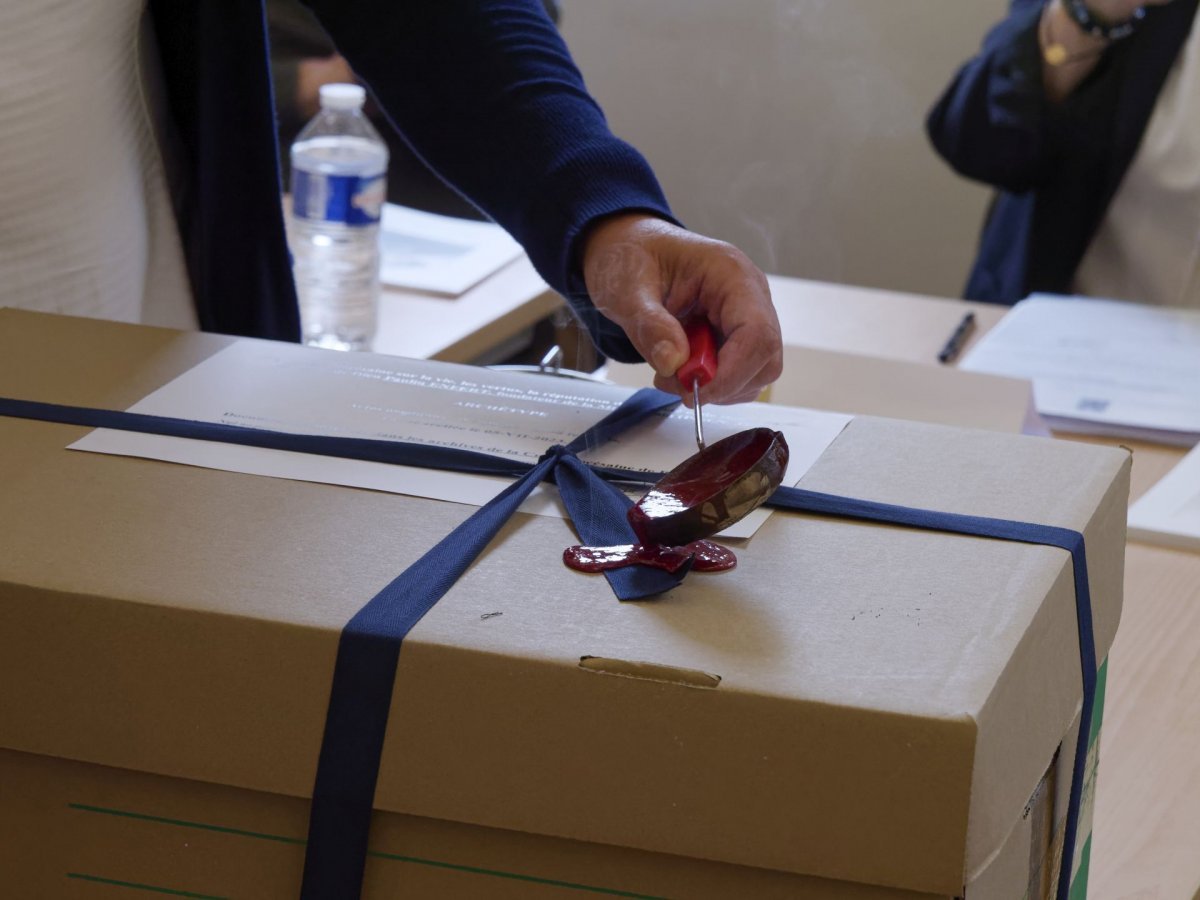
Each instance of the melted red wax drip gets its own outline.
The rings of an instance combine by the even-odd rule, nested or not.
[[[675,573],[691,559],[693,571],[722,571],[734,568],[737,563],[736,555],[727,548],[707,540],[699,540],[676,548],[658,544],[636,544],[601,547],[575,545],[564,550],[563,560],[568,567],[584,572],[594,573],[636,564],[653,566]]]

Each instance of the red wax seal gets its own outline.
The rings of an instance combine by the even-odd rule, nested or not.
[[[593,573],[634,565],[648,565],[664,569],[669,572],[676,572],[691,560],[693,571],[722,571],[734,568],[737,563],[736,555],[728,548],[707,540],[698,540],[682,546],[674,547],[658,544],[632,544],[601,547],[576,545],[565,549],[563,555],[564,564],[579,571]]]

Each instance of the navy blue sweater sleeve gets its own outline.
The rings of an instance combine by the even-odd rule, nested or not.
[[[670,209],[649,165],[635,149],[614,136],[539,0],[307,0],[338,47],[415,151],[448,181],[521,242],[543,279],[570,300],[604,354],[627,361],[640,359],[620,330],[597,313],[587,296],[578,259],[580,237],[596,218],[622,210],[644,210],[672,220]]]
[[[1044,128],[1045,106],[1037,30],[1043,6],[1042,0],[1014,0],[1009,16],[988,34],[979,53],[965,63],[927,117],[927,131],[936,150],[954,169],[964,176],[1016,191],[1032,186],[1038,180],[1045,154]]]
[[[964,64],[927,117],[926,129],[936,151],[960,174],[1014,193],[1037,189],[1056,177],[1063,159],[1079,147],[1094,146],[1108,139],[1111,115],[1096,117],[1098,103],[1108,103],[1112,78],[1104,59],[1093,75],[1061,104],[1049,104],[1044,91],[1039,31],[1044,0],[1013,0],[1008,17],[989,32],[979,53]]]

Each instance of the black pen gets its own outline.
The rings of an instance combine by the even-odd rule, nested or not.
[[[944,364],[949,364],[955,361],[974,329],[975,325],[975,316],[973,312],[968,312],[963,317],[939,353],[938,360]]]

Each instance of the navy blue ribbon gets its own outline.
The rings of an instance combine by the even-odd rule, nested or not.
[[[607,441],[628,427],[679,403],[676,397],[648,389],[636,393],[610,415],[566,446],[554,446],[534,466],[475,452],[379,440],[300,435],[188,420],[0,398],[0,415],[248,445],[338,457],[518,478],[358,610],[341,634],[313,799],[302,895],[307,900],[352,898],[360,894],[375,789],[401,643],[409,631],[455,582],[540,481],[554,479],[581,540],[596,545],[631,543],[634,539],[624,515],[631,501],[605,480],[633,483],[653,482],[658,476],[585,465],[574,454]],[[1097,678],[1091,604],[1083,535],[1069,529],[991,518],[931,511],[781,487],[767,504],[776,508],[930,530],[1058,547],[1072,555],[1083,696],[1057,893],[1058,900],[1068,899]],[[638,566],[605,573],[618,598],[647,598],[675,586],[682,576]]]
[[[536,486],[552,474],[582,541],[602,545],[632,543],[636,540],[627,521],[628,498],[595,475],[574,454],[677,402],[677,397],[639,393],[566,447],[554,446],[527,473],[478,510],[367,603],[342,630],[314,790],[301,897],[307,900],[359,897],[368,846],[370,818],[402,640],[430,608],[446,593]],[[677,585],[682,576],[640,566],[613,571],[610,583],[621,600],[653,596]]]

